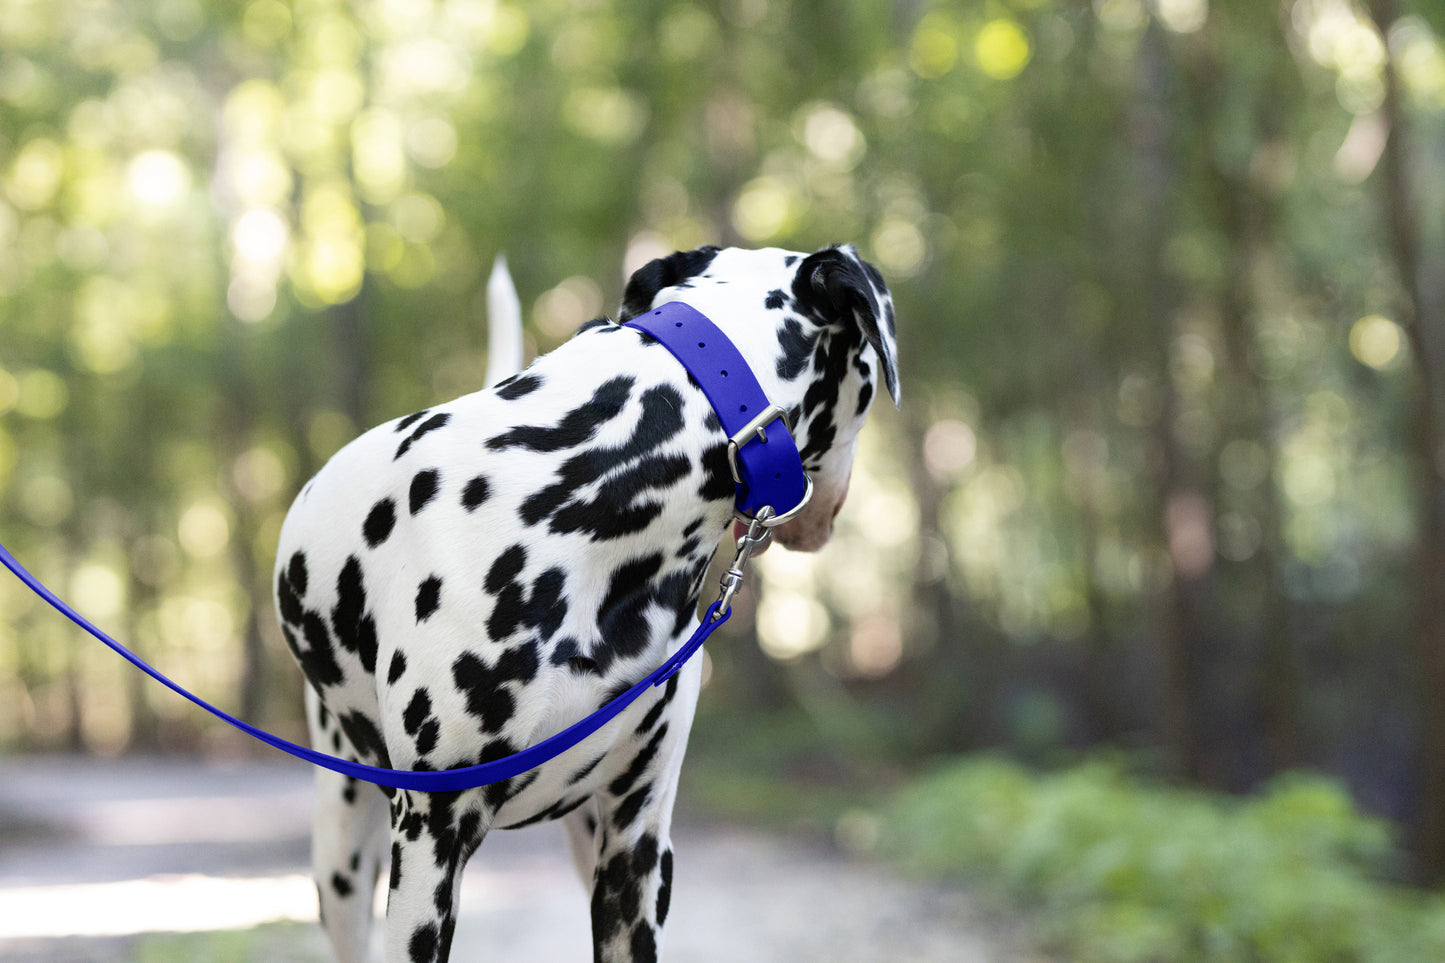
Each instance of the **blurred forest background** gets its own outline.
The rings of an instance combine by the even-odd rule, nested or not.
[[[256,723],[299,735],[299,679],[273,624],[269,578],[280,520],[299,486],[343,443],[372,424],[481,387],[486,347],[481,294],[493,255],[506,252],[525,304],[529,355],[551,349],[584,320],[615,309],[627,272],[669,251],[713,243],[802,248],[852,240],[886,275],[898,301],[904,405],[876,407],[836,541],[817,557],[770,552],[734,626],[711,647],[712,674],[695,740],[763,745],[793,731],[829,764],[904,777],[937,757],[992,749],[1044,766],[1100,755],[1171,783],[1237,794],[1294,768],[1327,772],[1362,808],[1404,826],[1402,876],[1445,879],[1445,401],[1445,5],[1431,0],[898,0],[892,3],[420,0],[0,0],[0,532],[7,547],[59,593],[178,680]],[[0,583],[0,743],[9,751],[235,750],[241,743],[3,579]]]

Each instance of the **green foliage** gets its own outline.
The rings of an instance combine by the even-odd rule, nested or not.
[[[1384,823],[1359,812],[1338,784],[1318,776],[1286,775],[1256,797],[1240,800],[1164,788],[1130,777],[1118,765],[1096,762],[1041,776],[1006,761],[986,759],[956,762],[916,782],[897,796],[888,814],[884,846],[914,870],[927,875],[976,881],[1037,910],[1046,938],[1076,959],[1086,961],[1411,961],[1445,958],[1445,898],[1421,896],[1384,881],[1393,849]]]
[[[285,922],[262,925],[250,929],[180,934],[155,934],[139,938],[132,949],[120,958],[139,963],[189,963],[200,960],[240,963],[317,963],[331,958],[319,928],[313,924]]]

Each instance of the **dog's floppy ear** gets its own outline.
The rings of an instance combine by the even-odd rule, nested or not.
[[[896,406],[900,399],[895,322],[891,296],[878,269],[859,257],[851,244],[826,248],[806,257],[799,266],[793,282],[793,293],[798,304],[825,324],[856,324],[867,342],[875,348],[888,391]]]
[[[650,309],[657,294],[663,289],[674,286],[705,271],[720,249],[714,246],[705,246],[692,251],[679,251],[665,257],[653,260],[636,271],[629,280],[626,286],[620,312],[620,320],[624,322]]]

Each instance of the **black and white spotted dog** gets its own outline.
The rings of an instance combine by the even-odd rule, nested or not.
[[[576,722],[643,677],[690,635],[708,560],[732,519],[735,493],[720,423],[702,392],[671,354],[647,334],[602,318],[584,325],[572,339],[500,385],[378,426],[344,448],[305,486],[283,525],[275,575],[278,610],[286,639],[308,680],[307,714],[314,746],[368,764],[416,770],[466,767],[514,753]],[[597,961],[656,961],[669,906],[673,861],[669,830],[679,771],[698,693],[702,660],[694,658],[663,688],[651,690],[591,738],[532,772],[471,791],[432,793],[386,790],[320,769],[312,854],[325,929],[343,963],[366,959],[375,883],[390,854],[385,958],[392,963],[447,960],[464,864],[489,831],[565,817],[574,856],[591,891],[592,931]],[[877,271],[846,245],[806,255],[784,251],[703,248],[652,261],[629,279],[621,319],[677,299],[709,316],[736,344],[771,401],[785,408],[816,493],[804,512],[774,532],[784,547],[814,551],[826,543],[847,490],[855,443],[880,377],[896,403],[898,386],[892,299]]]

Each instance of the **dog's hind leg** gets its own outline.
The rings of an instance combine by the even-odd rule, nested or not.
[[[596,839],[598,826],[597,805],[595,799],[590,799],[581,806],[566,815],[563,819],[570,851],[575,867],[584,886],[590,890],[594,879],[597,855],[597,843]]]
[[[322,923],[339,963],[364,963],[368,960],[376,881],[386,858],[388,818],[386,800],[380,788],[319,767],[316,771],[312,851],[313,870],[318,893]],[[308,688],[307,703],[314,745],[328,749],[336,748],[335,738],[339,735],[343,753],[353,756],[334,718],[323,714],[314,695]]]

